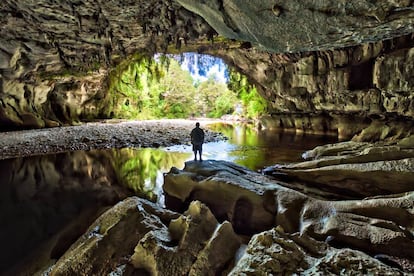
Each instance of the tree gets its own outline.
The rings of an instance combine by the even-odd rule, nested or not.
[[[193,84],[193,80],[189,72],[182,70],[177,61],[171,59],[166,75],[160,81],[160,89],[161,93],[159,106],[161,115],[164,117],[173,118],[184,118],[189,116],[195,112],[194,99],[196,94],[196,90]]]

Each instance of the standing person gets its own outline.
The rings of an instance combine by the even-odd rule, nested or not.
[[[205,135],[203,129],[200,128],[200,124],[198,121],[196,124],[196,127],[192,130],[190,135],[191,137],[191,142],[193,146],[194,157],[194,161],[197,161],[197,151],[199,154],[199,158],[201,162],[202,160],[202,145],[204,142],[204,137]]]

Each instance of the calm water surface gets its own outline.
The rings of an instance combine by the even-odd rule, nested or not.
[[[127,196],[136,195],[163,204],[162,188],[163,174],[169,171],[173,166],[182,169],[186,161],[194,159],[190,145],[180,145],[162,149],[116,149],[85,151],[4,160],[0,160],[0,220],[2,224],[0,231],[0,243],[3,249],[0,258],[0,275],[13,268],[27,266],[42,253],[39,248],[45,247],[45,243],[53,244],[50,255],[57,259],[86,229],[105,209]],[[222,132],[229,140],[204,144],[203,159],[213,159],[230,161],[247,167],[253,170],[258,170],[273,164],[300,161],[302,152],[319,145],[336,142],[336,138],[271,131],[260,131],[244,126],[218,124],[208,127],[212,130]]]

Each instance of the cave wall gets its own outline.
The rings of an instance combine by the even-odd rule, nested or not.
[[[337,133],[341,139],[368,140],[378,140],[400,138],[412,134],[414,111],[414,92],[413,65],[414,43],[413,34],[402,37],[350,47],[324,51],[307,52],[296,54],[279,54],[259,52],[253,48],[241,51],[236,49],[215,52],[246,75],[259,87],[262,95],[269,101],[269,116],[262,118],[263,126],[269,128],[284,128],[317,133],[331,132]]]
[[[49,1],[5,0],[0,5],[0,119],[0,128],[48,127],[74,123],[78,120],[110,116],[111,95],[107,94],[112,73],[136,53],[150,55],[156,52],[196,51],[220,56],[229,64],[248,76],[269,102],[269,115],[261,121],[263,126],[288,128],[317,132],[332,131],[344,139],[375,140],[405,136],[413,131],[413,84],[412,71],[414,4],[409,0],[383,1],[267,1],[256,3],[243,0],[209,1],[114,1]]]
[[[189,12],[173,1],[119,1],[111,0],[102,2],[92,1],[50,1],[4,0],[0,5],[0,128],[17,128],[50,127],[65,124],[72,124],[81,119],[108,116],[107,105],[111,99],[107,92],[109,81],[108,77],[113,69],[124,60],[138,52],[150,55],[157,51],[166,51],[169,45],[179,46],[194,38],[206,39],[216,32],[198,16]]]

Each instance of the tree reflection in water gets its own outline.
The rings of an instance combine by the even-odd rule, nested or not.
[[[162,198],[163,173],[167,172],[173,167],[183,168],[185,161],[189,159],[193,154],[186,152],[170,152],[165,150],[145,148],[146,149],[128,149],[112,150],[113,164],[120,183],[126,187],[131,188],[137,195],[158,203],[163,205]]]
[[[163,180],[162,172],[167,172],[172,166],[183,167],[186,160],[192,153],[170,153],[162,150],[146,149],[109,149],[105,150],[82,151],[14,159],[0,160],[0,219],[3,225],[0,229],[0,239],[3,249],[1,255],[0,274],[14,265],[21,265],[18,261],[29,255],[38,255],[43,253],[37,252],[42,244],[55,244],[52,251],[57,259],[86,229],[105,209],[112,206],[126,197],[136,194],[144,198],[162,203],[163,199],[159,197]],[[63,235],[64,238],[54,238]],[[57,239],[62,242],[52,242]]]
[[[164,205],[162,193],[163,175],[173,167],[182,169],[186,161],[192,159],[191,145],[181,145],[164,149],[115,149],[84,151],[32,157],[0,160],[0,219],[4,226],[0,230],[0,242],[4,248],[0,257],[3,261],[0,267],[0,274],[28,254],[40,254],[35,250],[42,244],[65,231],[64,239],[65,243],[59,243],[53,249],[56,259],[80,235],[104,209],[133,194]],[[203,154],[205,159],[214,159],[230,161],[255,170],[278,163],[300,161],[302,152],[316,146],[336,141],[335,137],[303,135],[273,131],[259,131],[254,128],[242,125],[217,124],[208,127],[212,130],[223,133],[229,140],[205,144]]]

